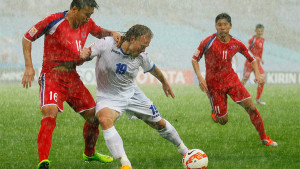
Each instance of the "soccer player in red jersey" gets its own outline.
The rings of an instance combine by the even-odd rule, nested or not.
[[[258,132],[263,145],[276,146],[279,145],[267,136],[265,132],[262,118],[253,103],[250,95],[243,85],[240,81],[237,75],[232,68],[231,61],[232,63],[232,57],[238,52],[244,55],[251,64],[255,74],[255,81],[263,85],[264,80],[259,73],[256,59],[249,54],[246,46],[240,41],[229,34],[231,27],[232,29],[231,18],[227,13],[220,13],[215,20],[215,25],[217,33],[205,38],[201,43],[193,56],[192,65],[199,81],[199,85],[202,91],[206,92],[210,99],[213,111],[211,115],[215,121],[223,125],[227,123],[228,119],[227,106],[227,95],[229,95],[235,102],[243,107],[248,113],[253,124]],[[205,55],[206,75],[205,79],[201,74],[198,62],[202,58],[203,54]]]
[[[253,54],[257,61],[259,72],[264,79],[265,79],[265,76],[263,68],[260,63],[264,64],[264,61],[262,57],[263,52],[264,38],[262,37],[264,32],[264,26],[261,24],[257,24],[255,29],[256,35],[252,36],[249,41],[248,43],[248,47],[249,51]],[[246,59],[244,66],[244,68],[242,82],[244,85],[248,80],[250,75],[253,70],[251,66],[251,63],[247,60]],[[257,91],[256,103],[263,105],[267,104],[261,100],[261,96],[263,91],[264,86],[260,84],[258,84]]]
[[[63,102],[65,101],[79,114],[86,120],[83,130],[83,135],[85,142],[85,150],[82,158],[87,161],[94,160],[107,163],[114,161],[111,157],[94,152],[99,133],[99,123],[95,115],[95,102],[91,94],[81,81],[76,69],[76,65],[81,65],[84,61],[80,59],[80,51],[84,45],[89,34],[91,34],[95,37],[100,38],[107,36],[113,36],[117,42],[121,36],[118,32],[108,30],[96,25],[94,21],[90,18],[94,11],[98,6],[95,0],[73,0],[70,6],[70,10],[50,15],[41,20],[26,32],[22,40],[25,65],[25,69],[22,82],[24,88],[31,87],[31,81],[34,79],[35,71],[32,64],[31,51],[32,42],[45,34],[44,45],[44,52],[42,70],[39,78],[40,90],[40,103],[42,115],[41,125],[37,140],[39,157],[39,161],[38,168],[50,168],[50,162],[48,158],[52,142],[52,134],[56,124],[56,118],[59,112],[63,112]]]

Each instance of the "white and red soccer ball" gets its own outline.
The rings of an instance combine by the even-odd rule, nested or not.
[[[207,156],[202,150],[198,149],[191,149],[184,155],[182,161],[184,169],[207,169],[208,165],[208,158]]]

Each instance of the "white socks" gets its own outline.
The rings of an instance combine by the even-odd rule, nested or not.
[[[124,155],[125,155],[124,147],[123,146],[123,142],[119,134],[115,128],[114,126],[106,130],[102,130],[104,138],[104,139],[109,150],[115,159],[120,158]]]
[[[177,145],[178,152],[182,155],[184,155],[187,151],[188,153],[188,149],[183,142],[178,146]]]
[[[178,150],[179,153],[183,155],[188,151],[188,149],[184,144],[175,128],[166,120],[164,119],[166,122],[166,127],[164,129],[158,130],[158,133],[164,138],[168,140],[176,146],[177,146]]]
[[[122,139],[117,131],[114,126],[106,130],[102,130],[104,138],[104,139],[109,150],[115,159],[120,159],[122,166],[128,164],[131,168],[131,164],[127,157],[123,146],[123,142]]]

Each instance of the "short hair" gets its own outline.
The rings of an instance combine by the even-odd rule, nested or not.
[[[231,22],[231,18],[229,14],[225,13],[222,13],[218,15],[217,16],[215,19],[215,23],[217,23],[217,21],[221,19],[226,19],[231,25],[232,23]]]
[[[94,0],[73,0],[70,6],[70,9],[74,7],[75,5],[78,9],[79,10],[80,10],[86,7],[86,6],[90,7],[94,7],[94,8],[98,9],[99,6],[98,5],[96,1]]]
[[[125,33],[124,38],[123,40],[126,41],[130,41],[130,39],[132,36],[136,38],[138,38],[142,36],[143,35],[149,34],[151,39],[153,38],[153,32],[148,27],[144,25],[137,24],[133,26]]]
[[[256,30],[262,28],[264,29],[264,26],[261,24],[257,24],[256,26]]]

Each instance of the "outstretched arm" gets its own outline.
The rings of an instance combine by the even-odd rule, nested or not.
[[[206,81],[202,75],[201,75],[199,63],[197,61],[193,60],[192,59],[192,64],[197,77],[199,82],[199,86],[203,92],[208,93],[208,89],[207,86]]]
[[[24,58],[25,62],[25,69],[22,80],[23,88],[26,88],[31,87],[31,83],[34,79],[35,73],[35,71],[33,67],[31,53],[32,44],[31,42],[27,40],[23,37],[22,41],[23,51]]]
[[[168,82],[163,74],[159,68],[155,67],[153,71],[149,72],[158,79],[162,84],[162,86],[166,96],[168,97],[170,94],[172,98],[175,98],[175,96]]]

